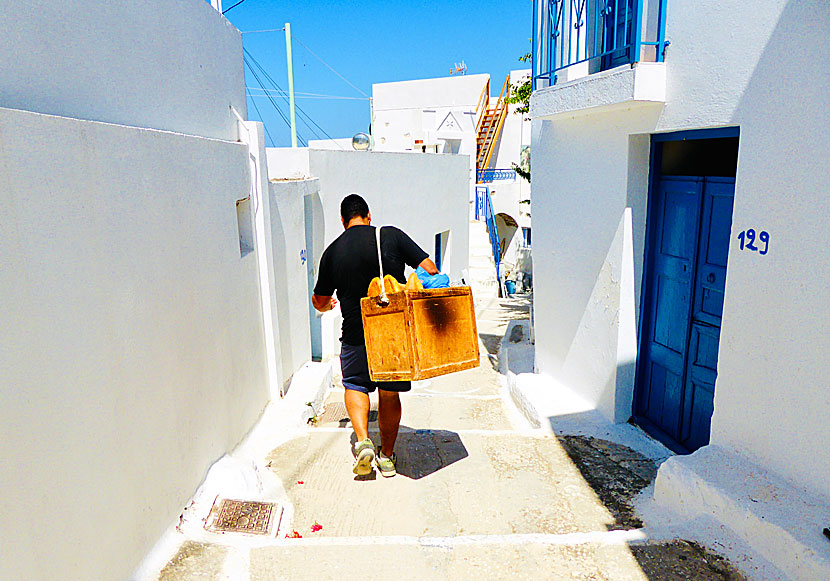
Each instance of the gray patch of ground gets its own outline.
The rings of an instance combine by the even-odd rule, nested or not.
[[[695,543],[686,541],[676,541],[671,543],[640,545],[631,546],[630,550],[647,578],[662,581],[684,581],[692,579],[734,581],[744,581],[745,577],[724,558]]]
[[[636,515],[632,505],[633,498],[654,480],[657,470],[655,463],[637,452],[619,444],[591,437],[561,435],[558,439],[586,482],[591,486],[603,504],[614,517],[616,522],[610,529],[622,529],[639,528],[643,526],[641,519]]]

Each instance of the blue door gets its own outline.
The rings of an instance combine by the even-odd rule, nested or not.
[[[692,451],[708,443],[713,403],[735,180],[731,178],[695,177],[662,177],[653,190],[655,208],[650,209],[648,230],[649,242],[641,319],[641,337],[635,396],[635,419],[665,443],[679,452]]]

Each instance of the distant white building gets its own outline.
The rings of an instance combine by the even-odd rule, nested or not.
[[[513,164],[521,166],[524,158],[529,159],[530,123],[521,115],[515,114],[516,105],[507,105],[503,99],[508,93],[508,80],[501,86],[499,98],[489,96],[499,87],[491,87],[489,74],[479,74],[378,84],[373,85],[373,134],[375,151],[408,151],[426,153],[469,155],[471,183],[478,186],[471,189],[470,202],[476,201],[476,190],[487,187],[492,201],[498,235],[499,256],[506,268],[515,270],[517,265],[530,271],[529,250],[521,250],[530,244],[529,183],[518,176],[512,169]],[[518,84],[529,75],[529,70],[511,71],[509,83]]]
[[[536,363],[539,371],[572,388],[615,422],[633,421],[681,454],[660,467],[655,497],[689,519],[711,518],[739,536],[786,577],[828,578],[828,543],[819,532],[830,523],[830,406],[828,374],[830,370],[828,205],[830,54],[825,40],[830,29],[830,6],[821,0],[723,1],[633,0],[597,13],[592,4],[581,13],[567,10],[573,3],[535,1],[533,124],[533,219],[535,224]],[[792,495],[802,504],[781,506]]]

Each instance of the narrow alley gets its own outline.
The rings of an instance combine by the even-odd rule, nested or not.
[[[375,472],[362,478],[351,472],[354,437],[342,400],[342,386],[328,393],[324,412],[300,435],[275,448],[266,459],[267,465],[283,484],[289,500],[277,538],[259,539],[238,533],[214,534],[212,541],[187,540],[156,578],[165,581],[176,579],[610,579],[742,579],[723,559],[687,542],[651,543],[631,506],[632,497],[649,484],[656,472],[654,462],[623,446],[583,436],[554,436],[549,430],[531,429],[510,401],[497,368],[498,347],[511,319],[528,317],[527,299],[500,299],[478,313],[482,363],[475,369],[417,383],[403,399],[403,419],[397,446],[398,476],[384,479]],[[370,422],[370,435],[379,443],[377,423]]]

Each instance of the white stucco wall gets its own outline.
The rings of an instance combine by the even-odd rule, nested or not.
[[[127,578],[135,565],[177,516],[204,476],[209,465],[236,444],[258,417],[269,397],[255,251],[241,255],[236,202],[248,196],[250,184],[247,148],[239,144],[0,109],[0,180],[5,186],[0,205],[3,266],[0,270],[0,370],[0,455],[3,459],[2,494],[0,543],[7,558],[0,560],[0,579],[84,579]]]
[[[375,151],[417,151],[416,139],[427,145],[437,145],[438,153],[454,153],[469,156],[470,171],[475,172],[476,138],[476,107],[489,78],[488,74],[478,74],[377,84],[373,85],[373,134]]]
[[[449,255],[443,260],[451,279],[460,279],[468,261],[469,229],[469,214],[468,201],[469,183],[468,158],[461,155],[426,155],[411,153],[352,152],[309,150],[311,175],[320,179],[320,191],[324,220],[324,239],[326,246],[343,232],[339,211],[340,202],[348,193],[356,192],[362,195],[369,205],[375,225],[394,225],[404,230],[434,259],[435,235],[450,230]]]
[[[778,0],[760,5],[713,1],[671,4],[666,35],[671,41],[666,64],[666,101],[599,112],[577,111],[580,97],[576,91],[573,112],[534,122],[533,157],[534,284],[537,295],[546,297],[535,306],[538,369],[570,383],[618,422],[630,415],[630,339],[619,324],[638,314],[647,184],[648,133],[725,126],[740,126],[739,158],[711,442],[743,454],[813,492],[830,498],[830,431],[826,373],[830,350],[825,307],[829,298],[823,275],[830,266],[823,225],[830,216],[826,200],[830,116],[823,102],[830,87],[830,61],[827,46],[814,43],[830,28],[830,10],[823,2]],[[736,233],[750,227],[768,231],[775,245],[766,256],[740,251]],[[534,109],[542,110],[555,88],[534,93]],[[624,208],[632,208],[630,240],[624,234]],[[624,289],[629,261],[634,289]],[[633,256],[623,256],[627,244]]]
[[[0,13],[0,54],[0,106],[70,117],[226,139],[235,139],[235,121],[228,107],[233,106],[244,118],[246,114],[241,35],[231,24],[204,0],[154,0],[103,3],[89,0],[6,0]]]
[[[275,280],[279,281],[276,290],[282,372],[283,381],[287,383],[295,372],[311,358],[311,334],[309,320],[309,291],[305,209],[305,198],[316,194],[319,189],[318,179],[271,181],[269,185],[271,208],[271,224]]]

